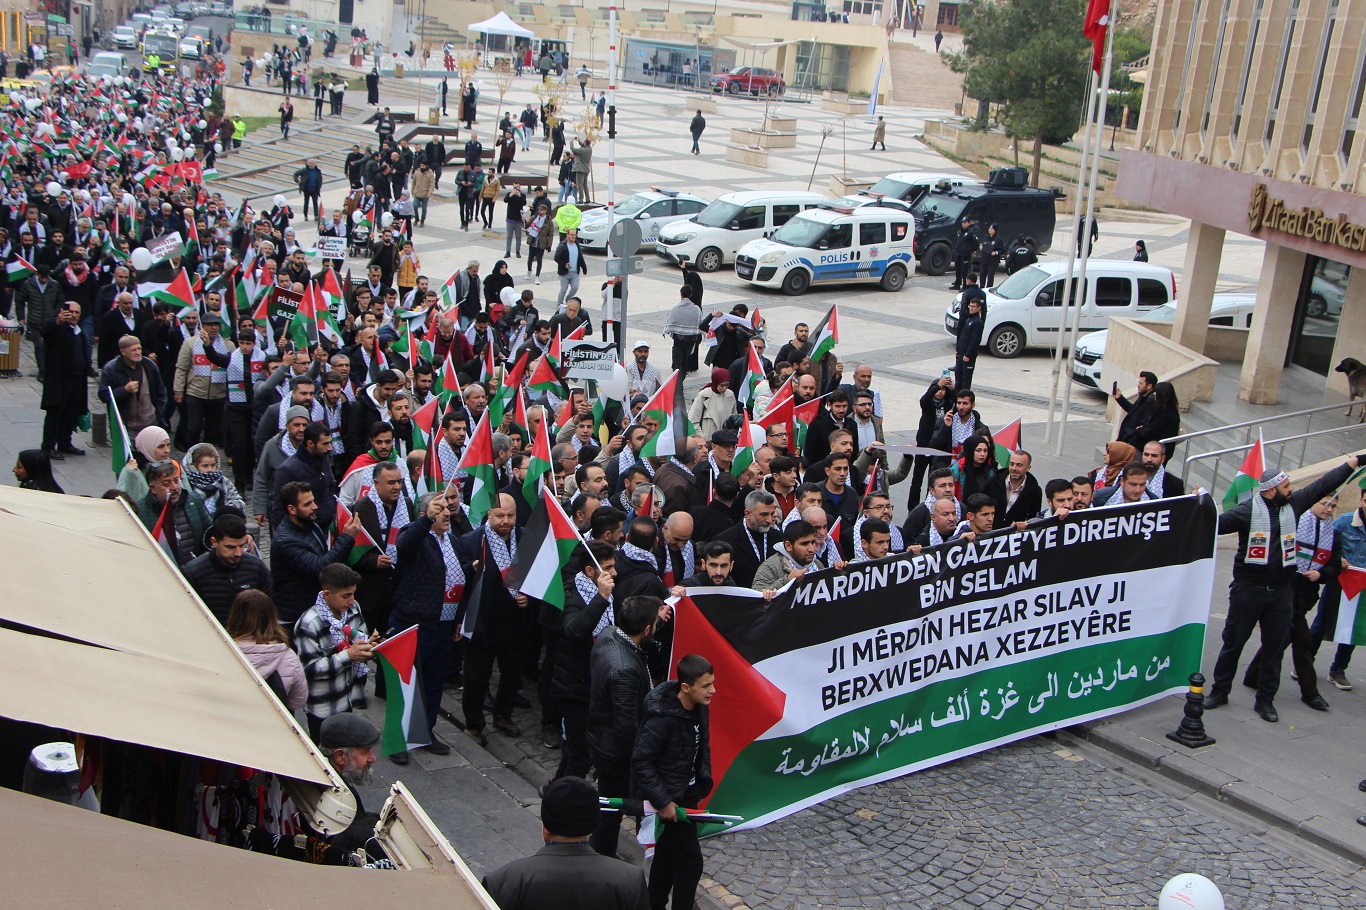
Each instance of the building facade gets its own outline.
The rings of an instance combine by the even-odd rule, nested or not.
[[[1347,356],[1366,361],[1366,139],[1359,124],[1366,84],[1366,0],[1161,0],[1156,17],[1148,80],[1135,150],[1122,154],[1116,192],[1125,201],[1192,219],[1173,342],[1204,354],[1208,319],[1226,233],[1231,231],[1265,240],[1266,247],[1257,290],[1257,301],[1240,376],[1239,397],[1253,403],[1276,404],[1283,371],[1292,366],[1324,375],[1326,386],[1346,392],[1346,376],[1333,370]]]

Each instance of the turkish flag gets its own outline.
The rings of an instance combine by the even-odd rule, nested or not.
[[[1083,29],[1083,35],[1093,42],[1093,56],[1092,67],[1094,72],[1101,74],[1110,14],[1111,0],[1088,0]]]
[[[92,164],[84,161],[69,166],[64,169],[64,173],[70,178],[75,179],[81,179],[89,176],[92,170]]]

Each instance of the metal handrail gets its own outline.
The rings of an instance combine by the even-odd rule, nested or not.
[[[1189,456],[1183,460],[1183,479],[1189,477],[1192,463],[1211,458],[1215,459],[1214,468],[1211,477],[1211,486],[1216,486],[1219,481],[1219,462],[1224,456],[1249,450],[1257,444],[1255,442]],[[1345,434],[1354,431],[1366,431],[1366,424],[1357,423],[1270,440],[1263,440],[1263,447],[1280,445],[1303,440],[1307,442],[1308,438],[1339,434]],[[1346,455],[1346,445],[1344,445],[1342,454]]]
[[[1224,432],[1259,425],[1264,425],[1276,422],[1342,408],[1342,403],[1327,405],[1225,425],[1167,438],[1162,440],[1164,445],[1171,445],[1220,432]]]

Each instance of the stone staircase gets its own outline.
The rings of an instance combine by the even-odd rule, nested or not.
[[[296,120],[289,142],[281,140],[276,129],[269,126],[250,133],[242,149],[228,156],[219,155],[217,163],[218,178],[208,181],[205,187],[212,192],[220,192],[234,205],[243,200],[268,200],[276,193],[282,193],[298,204],[298,191],[293,181],[293,174],[311,158],[316,158],[324,174],[324,198],[328,198],[328,191],[347,185],[344,164],[350,145],[338,142],[338,119],[333,118],[320,124],[310,120]],[[366,143],[364,136],[357,136],[363,147]]]
[[[889,45],[891,86],[890,100],[897,105],[951,111],[962,99],[962,77],[950,69],[938,55],[908,43],[894,42]]]
[[[423,40],[432,44],[434,53],[439,52],[440,46],[449,41],[459,49],[463,49],[466,36],[454,29],[438,18],[429,15],[424,17],[420,16],[414,17],[411,33],[415,40],[420,35]]]

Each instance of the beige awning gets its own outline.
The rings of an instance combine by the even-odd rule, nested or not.
[[[400,907],[411,910],[496,910],[466,870],[438,860],[419,872],[372,871],[302,863],[207,842],[0,788],[0,853],[10,871],[5,882],[6,905],[17,907],[95,906],[112,910],[159,907],[187,910],[238,908],[289,908],[293,910],[335,910],[340,905],[360,907]]]
[[[183,579],[137,518],[119,502],[0,488],[0,551],[8,557],[0,575],[0,644],[10,684],[0,687],[0,716],[242,765],[345,792],[344,786]]]

